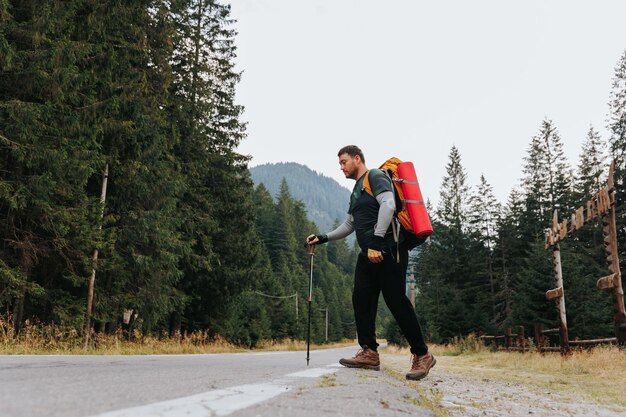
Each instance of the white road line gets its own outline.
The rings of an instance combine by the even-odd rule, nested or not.
[[[330,368],[344,368],[343,364],[342,366],[339,362],[335,363],[325,366],[327,367]]]
[[[313,368],[310,369],[286,375],[288,377],[297,377],[314,378],[333,373],[337,372],[337,369],[325,368]]]
[[[188,417],[225,416],[233,412],[272,398],[290,390],[288,378],[311,378],[337,372],[337,369],[332,369],[334,364],[324,368],[314,368],[286,375],[288,377],[269,383],[249,384],[211,391],[186,397],[103,413],[91,417],[179,417],[183,416]]]
[[[289,390],[288,386],[269,384],[248,384],[204,393],[186,397],[130,408],[99,414],[93,417],[150,417],[154,416],[165,417],[185,416],[190,417],[205,417],[209,415],[224,416],[233,412],[274,397]]]

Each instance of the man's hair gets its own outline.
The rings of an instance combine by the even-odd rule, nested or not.
[[[347,154],[351,156],[353,159],[357,154],[360,158],[361,160],[365,165],[365,159],[362,151],[358,146],[354,145],[347,145],[340,149],[337,156],[339,157],[343,154]]]

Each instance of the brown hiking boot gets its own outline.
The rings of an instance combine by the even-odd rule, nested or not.
[[[420,380],[424,378],[428,375],[430,369],[436,364],[436,360],[432,354],[428,353],[424,355],[419,356],[416,354],[412,354],[411,363],[411,369],[406,375],[406,379],[413,380]]]
[[[358,351],[355,357],[347,359],[345,358],[340,359],[339,363],[344,366],[352,368],[363,368],[367,369],[380,370],[380,365],[379,356],[378,352],[368,348],[367,346],[363,346],[363,348]]]

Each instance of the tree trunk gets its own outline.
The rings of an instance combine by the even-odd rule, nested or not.
[[[15,299],[14,307],[13,311],[14,331],[14,336],[18,336],[22,329],[22,325],[24,317],[25,290],[23,290],[21,296]]]
[[[170,318],[170,326],[169,331],[170,337],[174,337],[179,338],[181,337],[181,333],[182,319],[180,312],[173,312]]]

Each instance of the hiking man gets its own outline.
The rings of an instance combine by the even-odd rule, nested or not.
[[[363,153],[357,146],[349,145],[340,149],[338,153],[340,167],[346,177],[356,181],[350,200],[347,219],[333,231],[320,235],[310,235],[307,239],[307,245],[316,245],[343,238],[355,231],[360,250],[355,271],[355,280],[352,298],[359,343],[361,348],[354,357],[341,359],[340,363],[347,367],[380,370],[380,363],[375,332],[375,323],[379,294],[382,292],[385,301],[411,348],[412,364],[410,371],[406,375],[406,379],[419,380],[425,377],[436,362],[434,356],[429,353],[413,307],[405,293],[405,279],[408,262],[408,250],[403,247],[401,238],[399,244],[395,242],[391,225],[396,206],[393,186],[389,177],[382,170],[376,169],[369,170],[368,176],[373,197],[364,188],[363,183],[365,175],[368,171]]]

